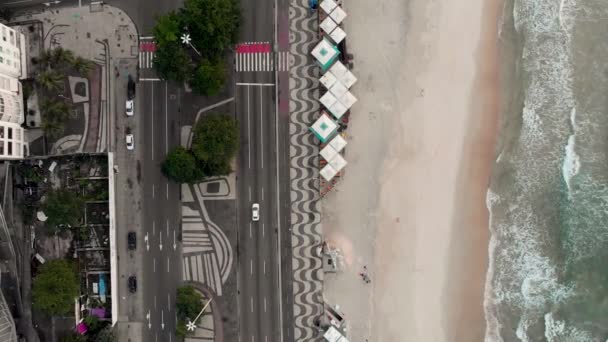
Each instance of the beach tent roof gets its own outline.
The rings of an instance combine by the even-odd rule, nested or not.
[[[340,135],[338,134],[329,142],[329,146],[331,146],[335,151],[339,152],[347,145],[347,141]]]
[[[357,80],[357,79],[351,71],[347,69],[346,72],[343,73],[340,78],[339,81],[348,88],[352,87],[352,86]]]
[[[337,62],[333,64],[329,70],[331,71],[334,76],[336,76],[337,79],[341,79],[348,71],[348,69],[339,61],[337,61]]]
[[[323,38],[314,48],[311,53],[315,58],[321,66],[323,70],[327,70],[337,58],[339,54],[338,48],[334,45],[327,39]]]
[[[347,15],[345,11],[339,6],[338,6],[329,14],[332,19],[338,24],[339,24],[345,19]]]
[[[336,98],[339,98],[343,96],[348,90],[341,82],[335,82],[331,87],[329,90]]]
[[[343,336],[334,326],[330,326],[323,336],[327,342],[343,342],[345,341]]]
[[[328,162],[335,170],[339,172],[339,171],[343,169],[347,164],[346,160],[340,154],[336,154],[336,155],[332,160]]]
[[[337,26],[337,24],[328,16],[321,22],[320,27],[328,34],[330,34]]]
[[[319,6],[328,14],[330,14],[332,10],[333,10],[337,7],[337,3],[333,0],[323,0]]]
[[[330,72],[326,72],[320,79],[320,83],[324,86],[329,89],[336,81],[337,80],[335,76]]]
[[[316,122],[309,128],[315,135],[323,143],[327,142],[336,131],[338,127],[336,123],[335,123],[324,111]]]
[[[325,93],[319,100],[325,107],[329,109],[337,100],[337,98],[329,91]]]
[[[344,105],[347,109],[352,107],[352,106],[357,100],[357,98],[349,91],[348,91],[344,94],[338,99],[340,103]]]
[[[340,27],[336,27],[330,34],[330,36],[335,43],[337,44],[341,42],[346,36],[346,35],[345,31],[341,28]]]
[[[323,178],[327,181],[330,181],[337,173],[338,172],[334,169],[328,164],[326,166],[321,169],[320,173]]]
[[[327,145],[320,151],[320,155],[328,162],[335,157],[338,153],[332,146],[328,145]]]
[[[340,101],[335,101],[328,109],[333,115],[336,119],[340,119],[346,112],[349,109],[343,105]]]

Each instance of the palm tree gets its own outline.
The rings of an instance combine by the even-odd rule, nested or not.
[[[71,65],[73,62],[75,57],[73,52],[70,50],[63,49],[61,46],[49,51],[50,57],[50,63],[52,68],[65,67]]]
[[[49,98],[43,98],[40,104],[40,109],[44,117],[46,117],[53,121],[62,123],[69,119],[73,117],[73,115],[70,109],[70,106],[64,102]]]
[[[36,78],[36,82],[41,86],[45,88],[50,91],[55,91],[59,90],[63,88],[64,82],[63,84],[64,79],[63,75],[56,71],[51,69],[49,70],[44,70],[39,73]]]
[[[82,77],[86,77],[90,73],[93,68],[93,63],[90,61],[83,58],[79,56],[76,56],[72,62],[72,66]]]
[[[60,136],[64,131],[64,125],[61,123],[53,120],[49,118],[43,117],[41,123],[41,127],[45,133],[47,135],[52,138],[56,138]]]

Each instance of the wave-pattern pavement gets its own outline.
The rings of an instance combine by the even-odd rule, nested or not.
[[[322,291],[322,259],[316,251],[322,240],[320,221],[320,210],[318,180],[318,144],[308,128],[318,116],[319,108],[318,99],[318,84],[319,70],[309,53],[318,41],[316,16],[309,15],[308,0],[293,0],[290,6],[290,50],[292,58],[290,69],[290,165],[292,216],[292,233],[294,285],[294,341],[321,341],[322,337],[315,328],[315,320],[322,315],[323,306]]]

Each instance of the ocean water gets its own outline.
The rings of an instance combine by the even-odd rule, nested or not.
[[[490,212],[490,264],[486,282],[485,305],[487,325],[486,342],[507,341],[608,342],[608,0],[506,0],[500,31],[504,84],[500,138],[486,203]]]

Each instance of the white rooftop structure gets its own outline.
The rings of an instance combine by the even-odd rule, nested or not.
[[[335,83],[337,79],[336,78],[331,72],[326,72],[320,79],[320,83],[328,89]]]
[[[353,104],[357,101],[357,98],[349,91],[348,91],[345,93],[338,99],[340,103],[344,105],[347,109],[351,108]]]
[[[337,62],[333,64],[329,70],[337,79],[341,79],[348,71],[348,70],[344,64],[339,61],[337,61]]]
[[[343,29],[339,27],[335,27],[335,28],[330,34],[330,36],[335,43],[337,44],[341,42],[346,36],[346,34]],[[329,18],[330,17],[326,18],[329,19]]]
[[[338,172],[344,168],[347,164],[346,160],[340,154],[336,154],[328,163],[330,165]]]
[[[320,26],[327,34],[330,34],[335,28],[336,30],[337,25],[328,15],[321,23]]]
[[[333,326],[330,326],[323,336],[327,342],[347,342],[349,341]]]
[[[348,109],[346,106],[339,101],[335,101],[328,109],[336,119],[340,119],[346,112]]]
[[[338,126],[324,111],[316,122],[309,128],[321,142],[325,143],[330,139],[337,130]]]
[[[320,3],[320,7],[328,14],[329,14],[337,7],[338,7],[337,3],[333,0],[324,0]]]
[[[340,78],[340,82],[343,84],[348,88],[352,87],[357,80],[357,79],[351,71],[347,69],[345,73],[342,74]]]
[[[339,24],[345,19],[347,15],[345,11],[339,6],[335,6],[337,7],[328,15],[338,24]]]
[[[328,145],[327,145],[320,151],[320,155],[328,162],[334,158],[338,153],[332,146]]]
[[[338,172],[334,169],[328,164],[326,166],[321,169],[320,173],[323,178],[327,181],[330,181]]]
[[[347,145],[347,141],[340,135],[338,134],[329,142],[328,146],[331,146],[335,151],[339,152]]]
[[[337,100],[337,98],[329,91],[325,93],[319,100],[325,107],[329,109]]]
[[[337,98],[339,98],[343,96],[349,90],[340,82],[335,82],[329,89],[330,92]]]
[[[323,70],[327,70],[337,58],[339,54],[338,48],[332,44],[324,37],[314,48],[311,53],[317,60],[320,63]]]

